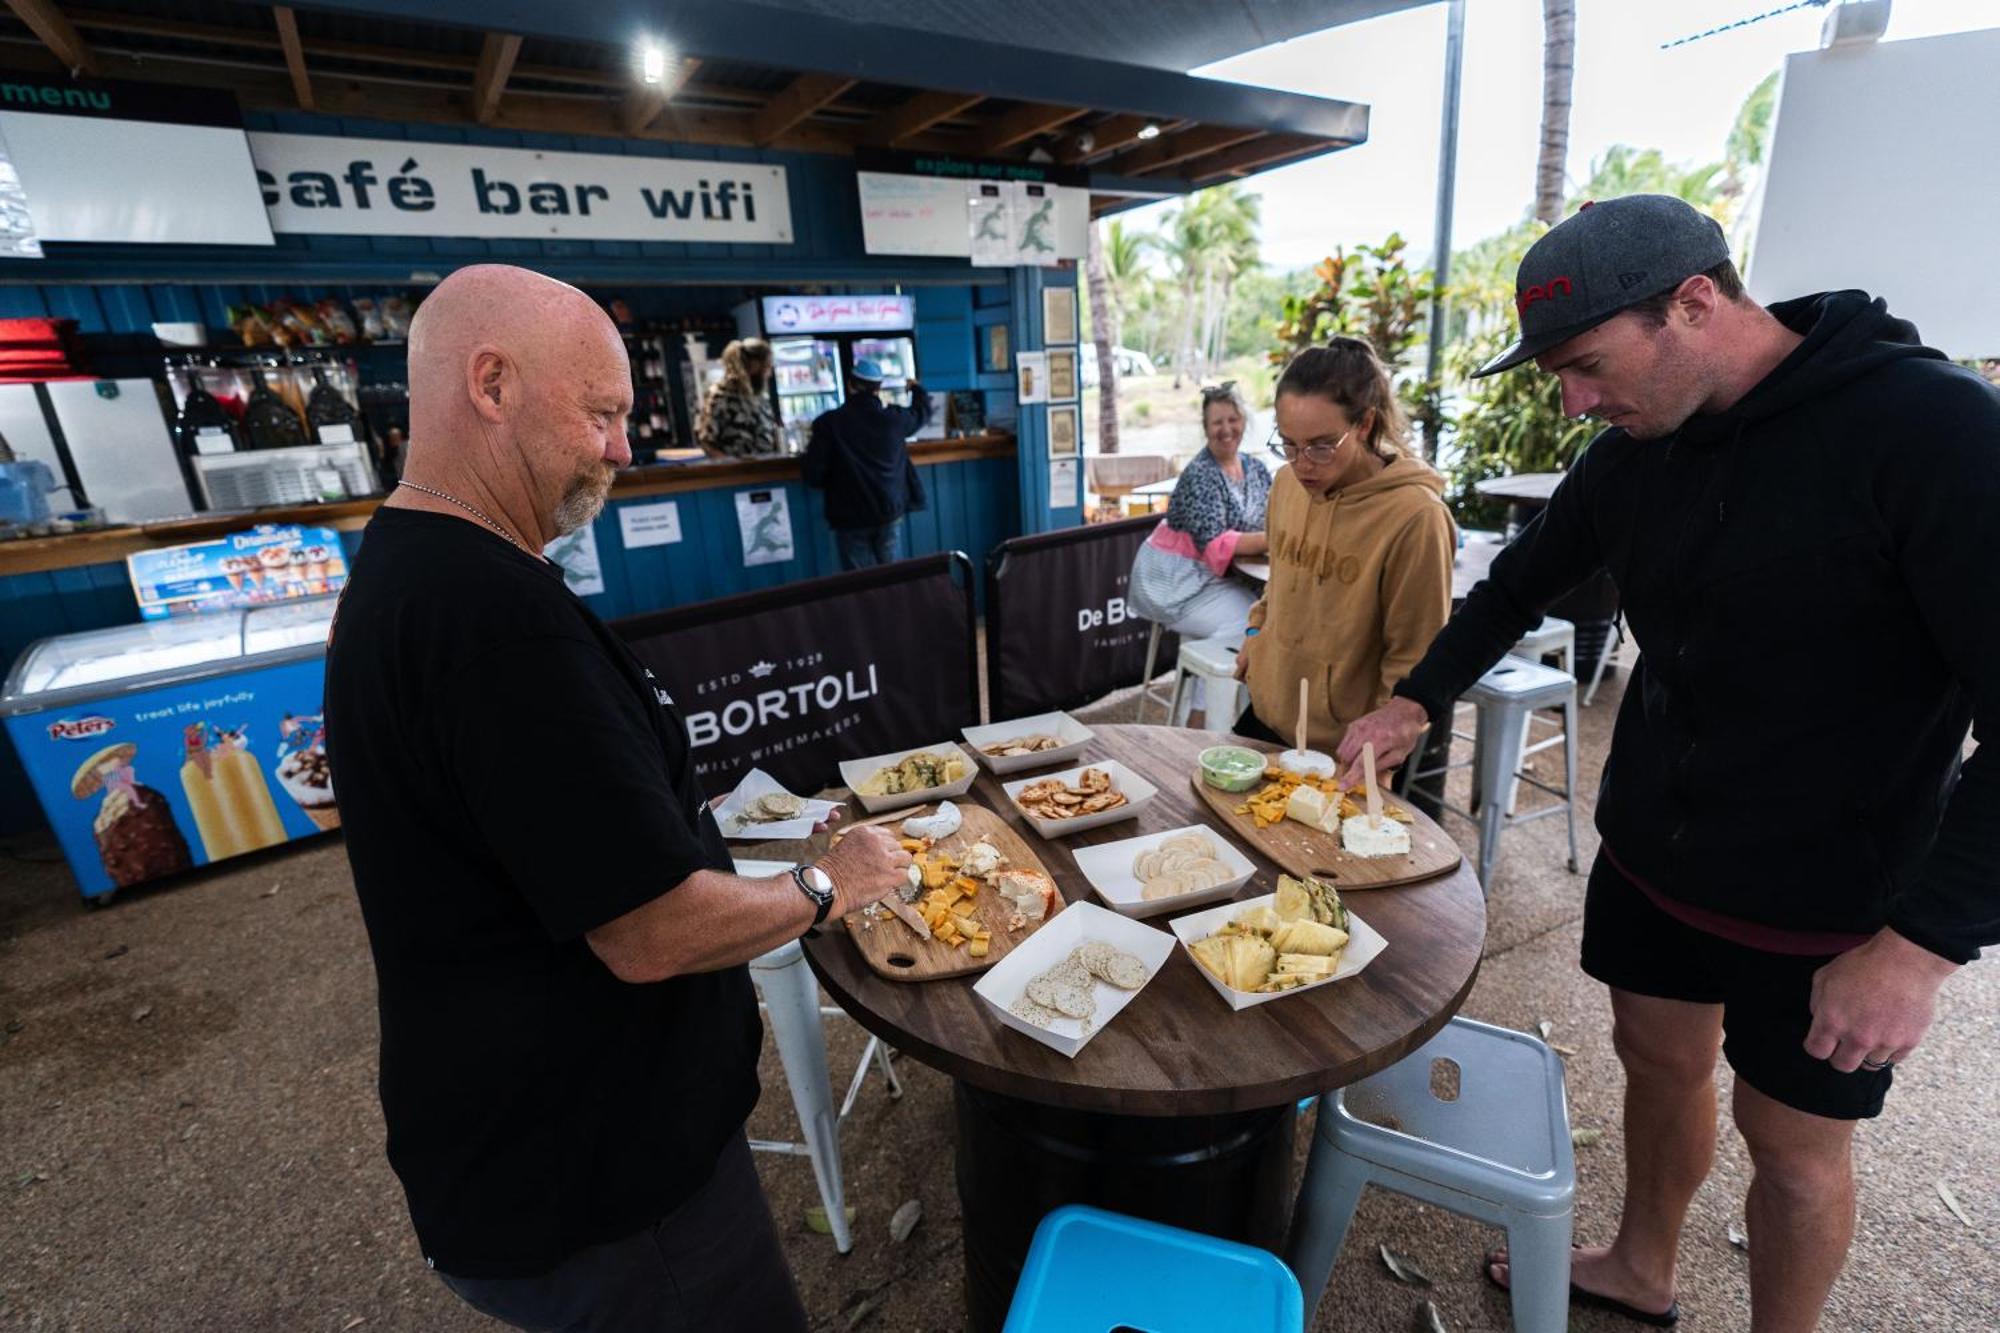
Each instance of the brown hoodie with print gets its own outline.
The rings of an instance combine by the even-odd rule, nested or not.
[[[1252,705],[1258,719],[1288,741],[1295,735],[1301,677],[1308,682],[1307,730],[1309,747],[1333,753],[1349,722],[1387,702],[1394,685],[1410,672],[1450,616],[1452,570],[1457,541],[1455,525],[1442,499],[1443,477],[1422,462],[1404,455],[1367,480],[1323,495],[1306,491],[1289,465],[1281,469],[1272,483],[1267,518],[1271,574],[1264,597],[1249,612],[1248,624],[1260,632],[1244,644]]]

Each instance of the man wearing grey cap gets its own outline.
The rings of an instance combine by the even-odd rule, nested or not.
[[[1607,423],[1384,707],[1349,726],[1339,756],[1349,766],[1367,741],[1392,765],[1571,587],[1608,568],[1641,651],[1620,709],[1595,815],[1604,842],[1586,893],[1581,965],[1611,988],[1614,1046],[1626,1071],[1626,1206],[1613,1244],[1574,1251],[1572,1297],[1663,1326],[1675,1321],[1676,1250],[1685,1213],[1712,1160],[1716,1131],[1713,1067],[1719,1051],[1736,1071],[1733,1112],[1755,1167],[1747,1204],[1753,1320],[1757,1333],[1812,1329],[1853,1235],[1852,1124],[1880,1112],[1896,1065],[1922,1042],[1943,980],[2000,938],[2000,754],[1990,745],[1960,764],[1969,725],[2000,722],[2000,581],[1992,573],[1991,540],[2000,530],[2000,392],[1919,342],[1916,330],[1862,291],[1837,291],[1761,307],[1746,299],[1717,224],[1675,198],[1636,196],[1588,204],[1533,245],[1516,277],[1521,339],[1478,372],[1492,375],[1530,361],[1561,381],[1565,412]],[[1506,1284],[1506,1255],[1494,1253],[1487,1276]]]

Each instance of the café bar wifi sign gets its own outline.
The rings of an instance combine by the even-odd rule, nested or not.
[[[281,233],[442,236],[790,244],[793,240],[786,173],[782,167],[753,163],[493,148],[466,145],[251,132],[247,136],[272,230]]]

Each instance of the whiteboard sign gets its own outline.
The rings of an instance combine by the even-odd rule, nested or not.
[[[975,257],[974,238],[977,226],[969,199],[977,196],[979,185],[999,185],[1009,200],[1026,196],[1021,183],[869,171],[856,174],[865,248],[869,254],[931,256],[970,259]],[[1009,260],[1012,264],[1050,264],[1084,258],[1089,222],[1089,194],[1086,188],[1038,184],[1035,190],[1054,196],[1054,208],[1037,223],[1038,235],[1053,243],[1053,251],[1015,249],[1024,236],[1011,226],[1012,208],[1007,211]],[[1036,215],[1034,209],[1021,210],[1023,225]]]
[[[0,130],[17,173],[37,235],[42,241],[272,245],[271,230],[260,205],[245,133],[238,128],[11,111],[0,112]]]

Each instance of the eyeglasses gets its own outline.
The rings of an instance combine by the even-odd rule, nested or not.
[[[1204,406],[1216,400],[1227,399],[1231,397],[1236,385],[1236,381],[1230,380],[1215,386],[1201,388],[1201,396]]]
[[[1288,462],[1296,461],[1302,456],[1316,464],[1323,464],[1331,460],[1353,432],[1351,428],[1331,444],[1323,439],[1309,442],[1302,447],[1286,440],[1275,429],[1266,445],[1270,452]]]

